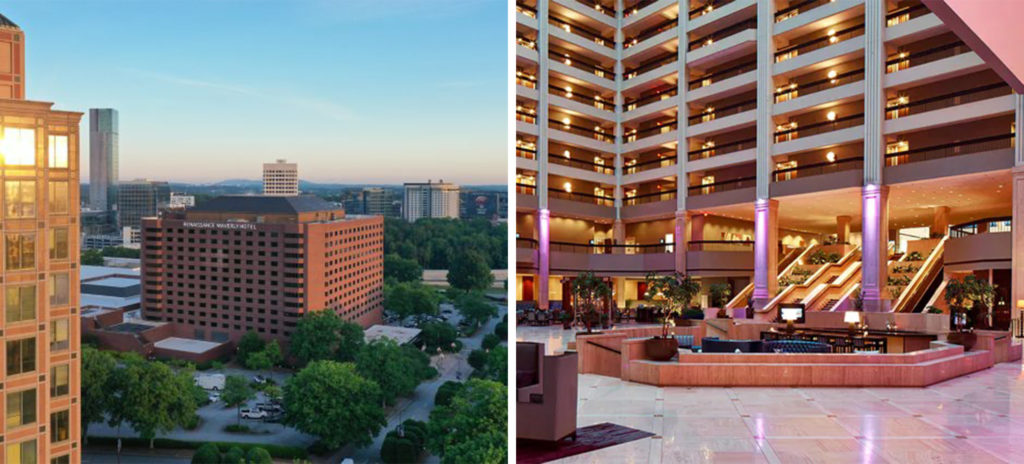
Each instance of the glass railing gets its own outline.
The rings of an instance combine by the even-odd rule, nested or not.
[[[952,93],[909,102],[886,107],[886,119],[893,119],[910,114],[918,114],[939,109],[955,106],[1011,94],[1013,90],[1003,82],[988,85]]]
[[[677,127],[677,121],[672,120],[670,121],[666,121],[656,126],[638,130],[633,130],[629,131],[624,134],[624,141],[627,143],[670,132],[675,130]]]
[[[961,41],[957,41],[914,52],[901,51],[889,57],[886,62],[886,72],[891,73],[936,61],[942,59],[970,52],[973,50]]]
[[[756,29],[757,25],[757,18],[752,18],[714,32],[689,42],[687,50],[692,51],[707,46],[748,29]]]
[[[624,111],[631,111],[643,106],[670,98],[678,95],[678,87],[672,87],[670,88],[638,99],[630,100],[626,100],[624,107]]]
[[[555,198],[587,203],[591,203],[603,206],[614,206],[614,198],[612,197],[576,192],[567,192],[563,190],[553,189],[549,189],[548,196]]]
[[[695,125],[712,121],[716,119],[756,109],[757,103],[756,99],[717,108],[713,106],[706,107],[700,114],[688,118],[689,125]]]
[[[709,158],[726,154],[738,151],[756,148],[756,138],[751,138],[699,149],[687,152],[690,161]]]
[[[891,27],[924,15],[930,13],[930,10],[923,4],[918,4],[912,6],[901,8],[888,13],[886,16],[886,23],[887,27]]]
[[[599,95],[579,92],[579,89],[569,86],[560,87],[556,85],[549,85],[549,94],[579,102],[585,105],[592,106],[598,109],[612,111],[614,110],[614,102],[609,99],[602,99]]]
[[[863,124],[863,113],[862,113],[835,119],[832,121],[827,121],[783,130],[779,130],[774,133],[776,143],[794,140],[805,137],[830,132],[837,130],[858,126]]]
[[[625,71],[623,79],[628,80],[634,78],[643,73],[656,69],[660,67],[677,61],[678,57],[675,53],[660,57],[641,64],[634,68]]]
[[[678,19],[671,19],[657,25],[639,32],[636,36],[626,39],[623,47],[627,49],[643,42],[648,39],[668,30],[675,28],[678,24]]]
[[[774,16],[776,23],[792,18],[822,5],[834,2],[834,0],[805,0],[792,4],[786,8],[777,11]]]
[[[552,241],[548,244],[551,252],[559,252],[583,254],[646,254],[669,253],[673,253],[673,245],[660,243],[656,244],[607,244],[577,243],[556,241]]]
[[[615,171],[614,166],[610,166],[605,164],[601,164],[590,161],[571,158],[567,158],[563,156],[549,155],[549,162],[561,165],[599,173],[612,175]]]
[[[561,51],[551,50],[549,53],[549,58],[568,66],[586,71],[595,75],[609,79],[613,79],[614,73],[612,69],[601,67],[601,66],[581,59],[566,52]]]
[[[885,155],[886,166],[895,166],[914,162],[946,158],[987,151],[1012,148],[1014,137],[1014,133],[983,137],[962,141],[925,147]]]
[[[614,44],[612,40],[605,38],[595,31],[589,29],[569,22],[557,16],[549,15],[549,23],[571,34],[573,34],[605,47],[614,49]]]
[[[863,168],[863,159],[859,157],[854,158],[840,159],[833,162],[824,162],[782,169],[773,170],[773,178],[775,182],[782,182],[798,178],[832,173]]]
[[[734,0],[711,0],[689,10],[688,15],[691,20],[705,15],[711,13],[716,9],[733,2]]]
[[[720,81],[756,70],[756,60],[744,63],[711,73],[689,81],[688,83],[690,91],[707,86]]]
[[[973,235],[987,233],[999,233],[1012,231],[1012,217],[1008,216],[1001,217],[987,218],[973,221],[966,223],[950,226],[949,233],[950,238],[960,238]]]
[[[603,131],[604,130],[597,130],[571,124],[567,124],[564,122],[553,119],[549,119],[549,127],[555,129],[595,139],[604,142],[614,142],[614,135]]]
[[[831,78],[826,78],[809,82],[802,84],[793,83],[776,89],[775,94],[775,102],[777,103],[816,93],[825,90],[849,83],[862,81],[864,76],[864,69],[857,69],[838,74]]]
[[[827,31],[825,36],[806,42],[785,47],[775,53],[775,58],[776,62],[780,62],[797,57],[797,56],[835,44],[863,34],[864,30],[863,23],[846,29],[835,31]]]
[[[753,251],[754,241],[720,240],[703,240],[701,241],[691,241],[687,243],[688,251],[731,251],[746,252]]]
[[[714,193],[734,190],[756,186],[756,176],[744,177],[698,185],[688,187],[688,196],[694,196],[705,195]]]
[[[647,193],[633,196],[627,196],[623,199],[624,205],[635,205],[658,202],[672,200],[678,196],[674,186],[672,189],[668,191]]]

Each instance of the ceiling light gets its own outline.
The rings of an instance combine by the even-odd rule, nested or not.
[[[829,162],[835,162],[836,158],[836,156],[834,152],[833,151],[829,151],[828,153],[827,151],[826,157]]]
[[[835,121],[836,117],[836,113],[833,111],[829,111],[826,116],[826,118],[830,121]]]
[[[834,70],[830,70],[827,75],[828,78],[831,79],[835,79],[836,75],[837,77],[837,72]]]
[[[568,193],[571,193],[572,191],[572,186],[570,182],[565,182],[563,186],[564,190]]]

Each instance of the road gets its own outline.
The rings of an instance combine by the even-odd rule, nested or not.
[[[384,438],[388,432],[407,419],[414,419],[426,422],[434,405],[434,397],[439,387],[445,382],[451,380],[462,381],[468,378],[473,369],[468,365],[467,356],[472,350],[480,348],[484,336],[493,332],[495,327],[507,312],[507,306],[498,306],[498,317],[490,319],[472,338],[460,338],[464,345],[463,350],[458,353],[434,357],[434,365],[440,374],[437,378],[419,385],[411,397],[401,399],[394,407],[390,409],[386,427],[375,438],[373,444],[357,450],[347,447],[325,460],[314,459],[314,462],[337,463],[347,456],[359,464],[380,462],[380,449]],[[431,464],[441,462],[437,456],[430,456],[423,462]]]

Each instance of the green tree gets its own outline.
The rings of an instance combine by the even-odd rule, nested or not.
[[[193,394],[193,370],[185,369],[176,372],[162,362],[149,362],[134,354],[122,357],[123,367],[115,370],[111,380],[114,394],[108,413],[108,425],[119,427],[125,423],[130,423],[132,428],[143,438],[150,440],[151,449],[156,434],[169,432],[178,426],[184,426],[193,420],[197,407]]]
[[[82,252],[81,259],[81,265],[102,266],[104,263],[103,258],[103,254],[101,250],[86,250]]]
[[[276,385],[266,385],[263,389],[263,393],[269,399],[273,401],[280,401],[283,396],[283,392],[282,388]]]
[[[381,391],[377,383],[359,376],[354,364],[329,361],[314,361],[288,380],[284,389],[285,423],[304,433],[318,437],[325,446],[332,449],[348,444],[358,447],[369,445],[386,422],[384,412],[380,405]]]
[[[486,259],[481,253],[475,250],[462,248],[455,252],[448,267],[447,280],[452,287],[468,292],[474,290],[486,290],[493,282],[493,275]]]
[[[385,279],[393,279],[398,282],[419,282],[422,278],[423,272],[422,268],[415,259],[405,258],[395,253],[389,253],[384,258],[384,275]]]
[[[192,464],[219,464],[221,461],[221,454],[216,444],[212,443],[204,443],[203,445],[199,446],[193,455],[191,461]]]
[[[402,317],[418,314],[425,314],[434,315],[438,314],[439,297],[434,289],[419,282],[400,282],[385,284],[384,292],[386,308]]]
[[[276,339],[270,341],[266,346],[263,351],[265,355],[270,363],[271,367],[278,366],[283,362],[283,358],[282,351],[279,344]]]
[[[250,355],[255,353],[262,352],[265,347],[265,342],[260,338],[256,332],[250,330],[245,333],[238,342],[236,353],[237,360],[244,365],[248,365],[247,361]]]
[[[435,395],[434,403],[436,407],[449,405],[454,395],[461,391],[465,384],[454,381],[445,381],[438,389]]]
[[[249,355],[244,364],[246,368],[254,370],[265,370],[270,369],[273,365],[270,360],[265,351],[259,351]]]
[[[410,395],[422,379],[418,375],[418,371],[415,360],[410,358],[403,349],[392,340],[387,338],[380,338],[365,345],[357,356],[356,362],[357,372],[362,376],[377,383],[382,393],[382,400],[387,404],[393,404],[396,397]]]
[[[342,325],[342,320],[332,311],[324,310],[306,313],[298,321],[290,342],[290,353],[298,360],[300,365],[304,365],[314,361],[332,359],[340,344],[340,336],[339,331]]]
[[[442,464],[495,464],[507,462],[507,388],[500,383],[478,379],[470,379],[461,390],[454,395],[448,405],[435,407],[430,414],[430,420],[428,424],[427,447],[433,454],[440,456]]]
[[[428,322],[421,326],[420,338],[430,352],[434,352],[439,347],[443,350],[450,350],[450,345],[456,341],[458,334],[457,330],[449,324],[442,322]]]
[[[478,327],[490,319],[497,315],[497,307],[486,301],[482,293],[476,292],[471,292],[461,296],[455,301],[455,306],[462,316],[464,320],[476,327]]]
[[[477,370],[482,368],[486,365],[488,356],[484,350],[477,349],[470,352],[468,359],[468,364],[472,367]]]
[[[700,285],[689,276],[677,272],[672,274],[660,276],[652,272],[645,277],[648,287],[645,298],[650,301],[660,297],[665,303],[662,316],[662,337],[667,338],[669,324],[672,316],[677,316],[689,307],[690,301],[700,292]]]
[[[240,425],[240,412],[241,406],[250,400],[255,397],[255,393],[244,377],[236,375],[228,375],[225,380],[225,387],[220,397],[227,407],[236,407],[236,423]]]
[[[259,447],[254,447],[249,450],[247,457],[249,464],[273,464],[273,459],[270,453],[266,449]]]
[[[353,362],[363,346],[365,341],[363,328],[357,323],[347,321],[343,321],[338,331],[339,339],[335,357],[339,362]]]
[[[111,396],[111,379],[117,366],[117,362],[111,354],[83,344],[82,349],[81,374],[81,427],[83,441],[86,440],[89,423],[102,421],[110,406]]]
[[[223,464],[246,464],[245,453],[240,447],[234,446],[229,449],[223,456],[221,462]]]
[[[493,349],[501,344],[502,338],[494,334],[486,334],[483,339],[481,343],[481,347],[488,350]]]

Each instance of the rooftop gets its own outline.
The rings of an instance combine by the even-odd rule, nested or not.
[[[264,214],[293,214],[322,211],[335,211],[342,208],[313,195],[285,196],[239,195],[228,195],[217,197],[189,210],[191,212],[222,212]]]
[[[4,27],[20,29],[20,27],[4,15],[0,14],[0,27]]]
[[[119,267],[100,266],[82,265],[80,268],[80,277],[82,281],[92,280],[102,278],[129,276],[140,277],[140,271],[136,269],[131,269]]]
[[[407,328],[394,326],[378,325],[374,325],[365,330],[364,335],[366,341],[369,342],[381,338],[390,338],[400,345],[408,343],[415,339],[422,330],[415,328]]]
[[[154,343],[155,348],[181,352],[200,354],[207,352],[222,345],[222,343],[175,337],[169,337]]]

